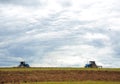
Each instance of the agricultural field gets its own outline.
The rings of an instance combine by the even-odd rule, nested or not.
[[[120,82],[115,82],[109,81],[111,82],[105,81],[80,81],[78,82],[37,82],[29,83],[31,82],[27,83],[20,83],[23,84],[120,84]]]
[[[109,84],[107,83],[112,84],[120,84],[120,68],[95,68],[97,69],[93,68],[57,68],[53,67],[55,68],[0,68],[0,84]]]

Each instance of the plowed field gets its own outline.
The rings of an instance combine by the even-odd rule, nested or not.
[[[0,71],[0,84],[9,83],[17,82],[15,83],[24,82],[39,82],[54,81],[58,81],[56,82],[63,81],[88,81],[86,80],[95,81],[120,81],[120,71],[101,71],[85,70],[36,70],[32,71]]]

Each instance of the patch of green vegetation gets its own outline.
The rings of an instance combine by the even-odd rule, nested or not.
[[[110,82],[106,81],[80,81],[82,82],[78,81],[80,82],[33,82],[29,83],[31,82],[27,83],[20,83],[23,84],[120,84],[120,82],[112,82],[108,81]]]
[[[65,67],[66,68],[62,67],[38,67],[24,68],[20,68],[14,67],[16,68],[0,68],[0,71],[28,71],[41,70],[88,70],[101,71],[120,71],[120,68],[77,68]]]

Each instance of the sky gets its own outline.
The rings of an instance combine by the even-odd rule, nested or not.
[[[120,68],[120,6],[120,0],[0,0],[0,67],[9,67],[18,66],[20,61],[24,61],[29,64],[33,67],[83,67],[89,61],[96,61],[97,65],[101,65],[104,67],[109,67]]]

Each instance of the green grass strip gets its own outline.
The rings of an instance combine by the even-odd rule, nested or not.
[[[41,67],[39,68],[0,68],[0,71],[28,71],[41,70],[88,70],[101,71],[120,71],[120,68],[77,68],[65,67],[66,68],[60,67]]]
[[[29,83],[31,82],[27,83],[19,83],[22,84],[120,84],[120,82],[112,82],[108,81],[110,82],[102,81],[82,81],[80,82],[33,82]]]

